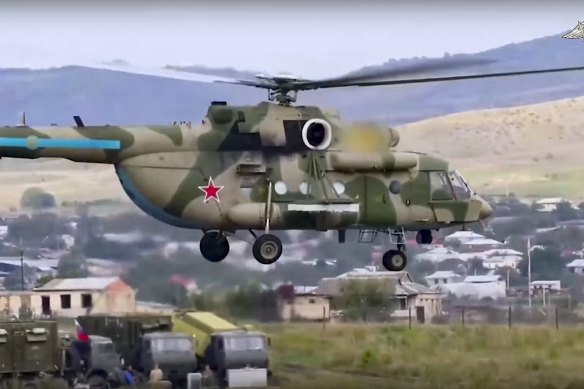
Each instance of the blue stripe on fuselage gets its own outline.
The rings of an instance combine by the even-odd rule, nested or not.
[[[117,140],[105,140],[83,139],[55,139],[37,138],[33,141],[28,138],[0,138],[0,147],[17,147],[30,148],[30,144],[34,144],[36,148],[58,148],[81,149],[108,149],[119,150],[121,147],[121,142]]]

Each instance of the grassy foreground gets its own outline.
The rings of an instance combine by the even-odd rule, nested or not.
[[[327,326],[325,330],[318,324],[263,325],[272,338],[272,367],[277,385],[282,388],[406,388],[584,388],[584,370],[581,366],[584,359],[584,329],[560,329],[537,327],[528,327],[509,329],[505,327],[421,327],[410,329],[398,326],[336,324]]]

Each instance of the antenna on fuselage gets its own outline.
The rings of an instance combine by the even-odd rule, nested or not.
[[[73,117],[75,122],[78,128],[79,127],[84,127],[84,124],[80,117],[81,116],[75,116]]]
[[[26,116],[25,112],[21,112],[20,115],[20,121],[18,125],[16,126],[21,127],[25,127],[26,125]]]

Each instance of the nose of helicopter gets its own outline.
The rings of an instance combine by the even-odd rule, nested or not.
[[[489,218],[493,214],[493,210],[489,203],[484,199],[482,197],[478,197],[481,202],[481,206],[479,212],[479,219],[482,220]]]

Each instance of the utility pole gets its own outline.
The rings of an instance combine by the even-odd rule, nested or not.
[[[20,254],[21,274],[21,290],[23,291],[25,290],[24,271],[24,261],[23,254],[22,237],[20,237]]]
[[[531,296],[531,238],[528,238],[527,242],[527,246],[528,266],[528,297],[529,305],[530,311],[532,307]]]

